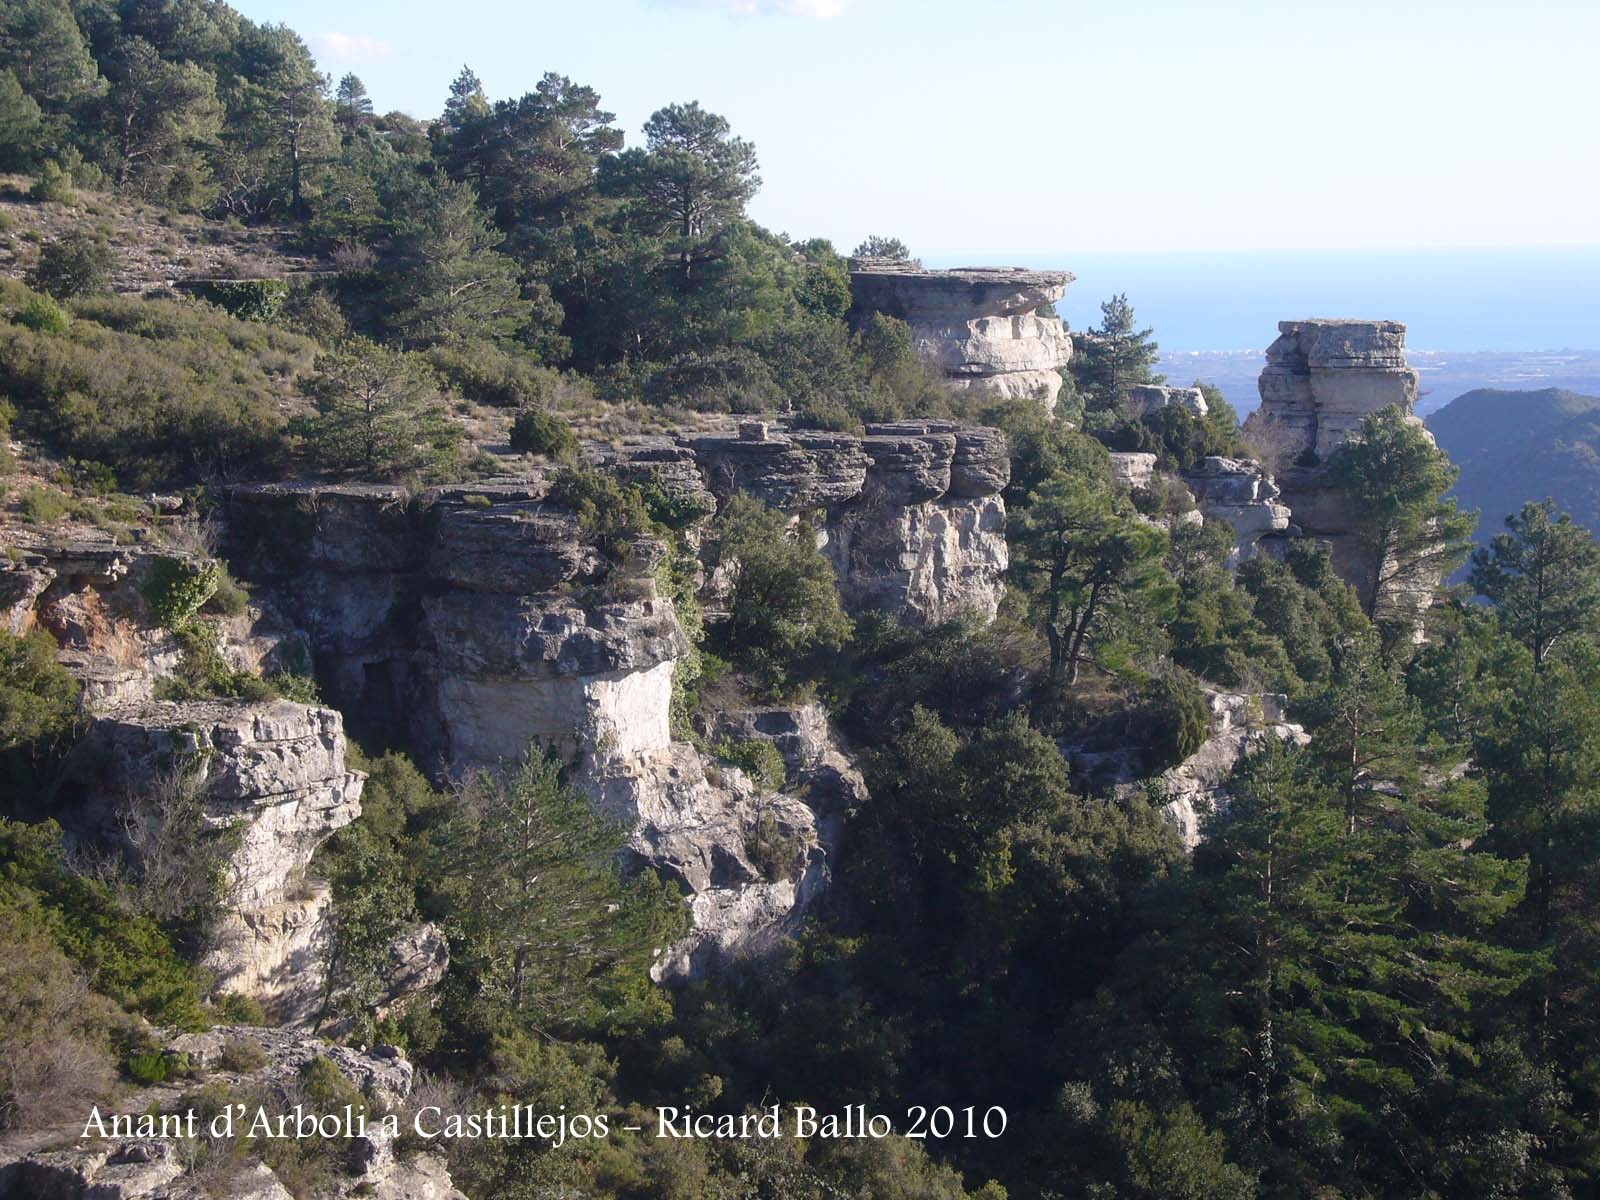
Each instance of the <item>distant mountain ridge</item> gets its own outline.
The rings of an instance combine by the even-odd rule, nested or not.
[[[1600,398],[1553,387],[1539,390],[1479,389],[1465,393],[1427,418],[1427,426],[1461,471],[1455,492],[1463,507],[1481,510],[1477,541],[1486,542],[1504,529],[1504,518],[1530,500],[1549,498],[1592,531],[1600,531]]]

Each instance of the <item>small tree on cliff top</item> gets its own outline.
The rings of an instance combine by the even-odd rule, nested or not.
[[[321,467],[384,479],[439,467],[454,453],[462,435],[443,409],[436,380],[419,359],[355,338],[340,349],[317,357],[315,374],[301,386],[316,405],[316,414],[297,423],[313,461]]]
[[[1084,396],[1088,411],[1113,410],[1125,399],[1129,389],[1136,385],[1162,382],[1164,377],[1154,373],[1159,347],[1153,339],[1153,329],[1136,329],[1134,311],[1125,294],[1117,294],[1101,305],[1102,321],[1097,329],[1073,335],[1073,354],[1069,370],[1078,392]]]

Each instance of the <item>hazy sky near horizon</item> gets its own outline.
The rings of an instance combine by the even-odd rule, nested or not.
[[[390,0],[233,0],[251,19],[285,21],[308,39],[324,71],[361,75],[379,109],[435,116],[460,65],[470,64],[494,100],[527,92],[548,69],[595,87],[635,145],[647,115],[666,102],[699,99],[757,145],[764,184],[750,210],[761,223],[796,236],[828,236],[845,250],[870,231],[898,235],[925,257],[1043,258],[1075,253],[1600,244],[1600,108],[1593,93],[1600,6],[1592,0],[1336,0],[1332,2],[1207,0],[647,0],[405,2]]]

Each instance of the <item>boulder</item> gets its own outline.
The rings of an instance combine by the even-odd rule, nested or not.
[[[1153,485],[1157,454],[1146,452],[1111,452],[1109,455],[1113,480],[1130,490],[1147,490]]]

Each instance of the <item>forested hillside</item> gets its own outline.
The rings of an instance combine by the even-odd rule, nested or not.
[[[1479,537],[1486,540],[1499,530],[1497,514],[1516,510],[1526,497],[1551,498],[1589,530],[1600,528],[1600,399],[1557,389],[1522,391],[1483,389],[1461,395],[1428,418],[1429,428],[1462,471],[1455,490],[1464,507],[1478,509],[1483,515]]]
[[[358,77],[323,77],[299,35],[207,0],[0,0],[0,541],[0,1195],[87,1195],[95,1171],[144,1180],[121,1194],[655,1199],[1579,1197],[1599,1189],[1600,567],[1590,495],[1554,486],[1587,438],[1583,398],[1549,395],[1504,429],[1486,398],[1437,415],[1438,448],[1401,403],[1358,415],[1345,437],[1289,459],[1339,529],[1336,548],[1304,535],[1221,395],[1155,378],[1156,341],[1121,295],[1071,341],[1057,403],[973,388],[919,323],[856,303],[851,272],[927,289],[897,238],[865,232],[856,253],[753,223],[758,154],[727,117],[670,96],[635,137],[589,86],[551,72],[496,100],[463,68],[430,120],[376,112]],[[81,1121],[91,1103],[133,1115],[252,1106],[396,1116],[398,1139],[120,1138],[87,1167]],[[658,1108],[736,1118],[781,1104],[888,1114],[892,1137],[658,1138]],[[426,1139],[413,1121],[510,1105],[605,1120],[609,1136]],[[1068,341],[1047,301],[1019,311],[951,310],[966,346],[993,323]],[[1357,332],[1398,345],[1342,366],[1405,376],[1402,326],[1368,321]],[[1495,537],[1473,553],[1452,485]],[[920,1137],[913,1106],[955,1118]]]

